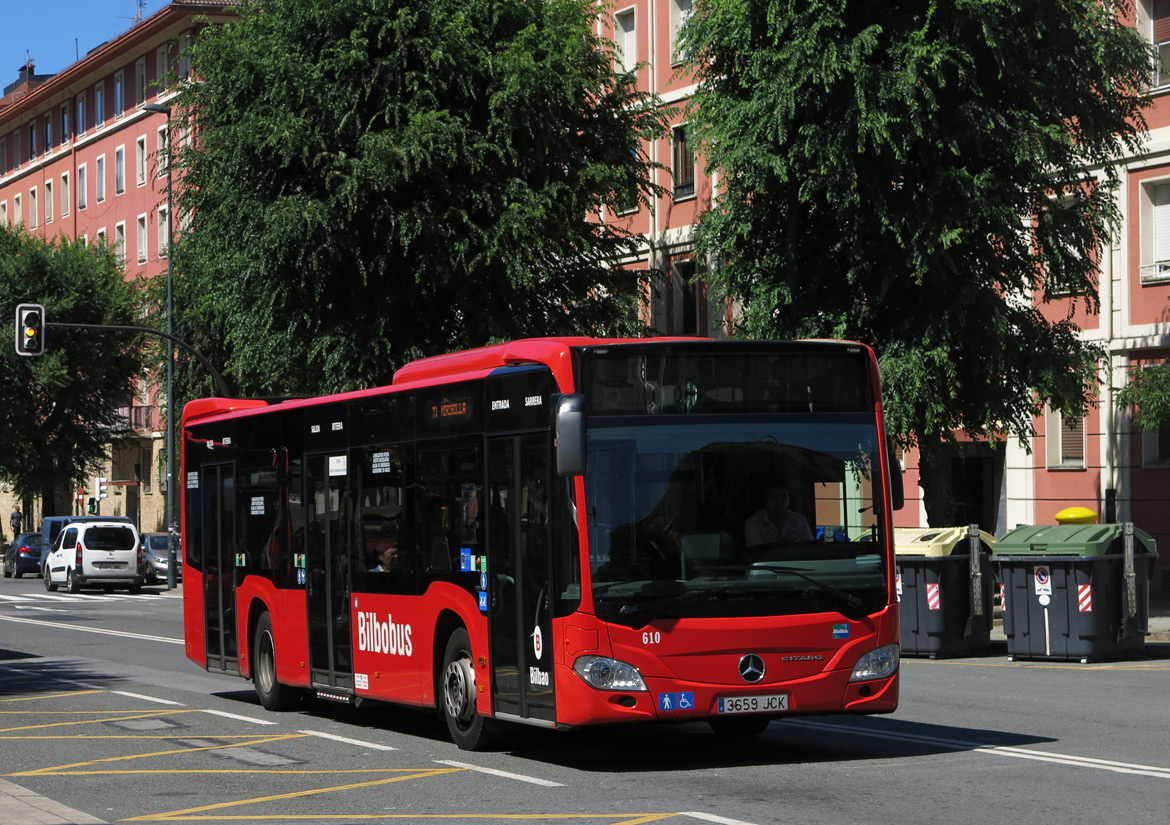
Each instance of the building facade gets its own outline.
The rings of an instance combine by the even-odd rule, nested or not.
[[[156,103],[165,107],[191,73],[185,52],[199,26],[214,24],[231,2],[172,2],[121,35],[90,50],[83,58],[55,75],[38,75],[32,62],[25,62],[0,99],[0,224],[17,225],[48,239],[59,236],[112,245],[123,263],[126,279],[152,278],[166,273],[169,236],[168,208],[166,156],[167,140],[183,141],[183,135],[169,133],[167,112],[145,108]],[[84,512],[101,476],[107,479],[107,497],[98,504],[101,514],[130,516],[143,531],[166,530],[166,485],[163,420],[165,399],[157,383],[145,375],[122,408],[125,433],[111,443],[109,463],[64,501],[55,502],[57,512]],[[26,509],[25,530],[40,526],[41,502],[20,502]],[[0,489],[0,508],[13,506],[11,491]],[[15,296],[15,302],[39,302],[39,295]]]

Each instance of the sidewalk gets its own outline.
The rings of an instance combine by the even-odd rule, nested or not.
[[[6,780],[0,778],[0,825],[106,825],[105,821],[67,807]]]

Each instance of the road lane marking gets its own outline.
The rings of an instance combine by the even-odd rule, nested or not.
[[[0,615],[0,621],[5,621],[61,629],[67,629],[126,638],[141,639],[179,645],[184,645],[184,640],[145,634],[141,634],[124,631],[118,631],[51,621],[44,621],[21,617]]]
[[[383,751],[394,751],[398,750],[396,747],[368,742],[327,733],[309,730],[302,730],[300,733],[365,748],[368,748]]]
[[[301,734],[284,734],[269,737],[251,738],[244,742],[188,747],[148,753],[123,755],[42,768],[7,774],[11,776],[76,775],[105,774],[111,771],[95,770],[91,771],[75,770],[96,765],[150,758],[158,756],[166,756],[249,747],[288,740],[302,738]],[[115,771],[120,774],[128,771]]]
[[[0,728],[0,733],[9,733],[24,730],[37,730],[47,728],[75,725],[98,724],[104,724],[109,722],[151,718],[156,718],[160,712],[156,710],[148,712],[136,712],[132,714],[118,717],[69,721],[30,725],[7,728]],[[91,711],[85,712],[80,711],[71,713],[88,715],[102,712],[100,711]],[[169,713],[184,713],[195,712],[191,710],[176,710]],[[105,711],[112,713],[126,713],[126,711]],[[67,712],[44,712],[48,714],[58,714]]]
[[[707,813],[690,811],[691,812],[680,812],[679,816],[686,816],[720,825],[753,825],[753,823]]]
[[[456,772],[456,769],[423,769],[406,775],[324,788],[300,791],[242,800],[231,801],[162,813],[124,819],[119,821],[170,821],[195,814],[253,804],[306,797],[316,795],[375,786],[421,778],[428,778]],[[312,816],[313,819],[343,818],[353,820],[353,816],[338,815],[337,817],[321,816]],[[411,814],[401,818],[415,818]]]
[[[277,725],[278,723],[274,721],[264,720],[223,711],[208,709],[200,709],[201,712],[219,716],[239,721],[249,722],[261,725]]]
[[[112,690],[111,693],[127,697],[167,705],[183,707],[183,703],[152,696],[124,691]]]
[[[548,787],[563,787],[563,783],[556,782],[519,774],[478,766],[473,764],[450,760],[433,760],[437,763],[486,774]]]
[[[104,692],[101,688],[91,689],[50,694],[39,694],[32,696],[7,697],[0,699],[2,703],[25,701],[42,701],[50,699],[63,698],[67,698]]]
[[[1028,749],[1011,746],[990,745],[974,742],[913,734],[870,730],[862,728],[805,720],[792,720],[789,724],[796,727],[805,727],[834,732],[850,736],[859,736],[936,746],[958,751],[965,751],[1103,770],[1119,773],[1148,776],[1170,780],[1170,768],[1146,765]]]

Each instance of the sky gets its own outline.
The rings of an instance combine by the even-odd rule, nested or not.
[[[137,0],[0,0],[0,89],[14,82],[25,62],[26,51],[31,55],[38,74],[55,74],[76,62],[90,50],[123,33],[133,26],[140,6],[143,20],[167,5],[170,0],[151,0],[141,3]]]

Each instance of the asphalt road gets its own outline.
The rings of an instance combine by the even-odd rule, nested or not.
[[[384,706],[353,708],[318,701],[286,714],[265,713],[244,680],[207,674],[185,659],[181,642],[181,593],[148,588],[141,594],[47,594],[37,579],[0,582],[0,825],[64,822],[368,822],[485,823],[509,820],[597,823],[891,823],[922,822],[1165,823],[1170,803],[1170,701],[1170,644],[1147,644],[1143,660],[1093,664],[1007,661],[1006,647],[983,659],[903,660],[902,707],[890,716],[800,718],[774,724],[757,740],[727,743],[697,724],[583,730],[564,734],[518,728],[506,751],[484,753],[459,752],[432,714]]]

